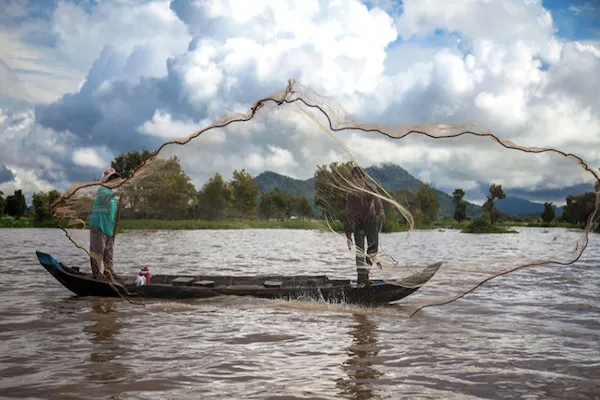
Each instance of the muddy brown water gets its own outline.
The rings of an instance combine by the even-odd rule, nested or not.
[[[551,266],[522,270],[494,280],[451,304],[425,308],[409,319],[402,316],[403,300],[390,307],[367,308],[338,304],[276,301],[231,297],[189,302],[151,301],[142,306],[117,299],[75,298],[38,264],[34,250],[47,251],[68,265],[89,269],[85,254],[73,247],[58,229],[1,229],[0,242],[0,398],[57,399],[199,399],[406,399],[514,399],[600,399],[600,252],[595,234],[580,261],[571,266]],[[150,265],[152,273],[279,274],[326,274],[336,277],[353,277],[352,255],[345,247],[345,238],[329,233],[285,230],[238,230],[230,231],[132,231],[119,234],[115,254],[117,272],[135,273],[141,265]],[[521,235],[467,235],[451,230],[382,235],[384,249],[401,261],[418,264],[439,261],[462,261],[529,252],[543,254],[579,236],[581,232],[559,229],[519,228]],[[421,299],[450,292],[452,282],[430,283],[419,291]]]

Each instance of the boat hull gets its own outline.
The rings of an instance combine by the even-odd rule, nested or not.
[[[413,293],[433,277],[442,263],[436,263],[425,267],[421,273],[410,277],[404,281],[390,283],[385,281],[377,280],[363,288],[356,287],[355,282],[348,280],[333,280],[323,276],[261,276],[245,277],[162,275],[153,276],[150,285],[137,286],[131,285],[135,277],[124,277],[125,285],[111,285],[102,280],[93,279],[91,275],[66,266],[50,255],[38,251],[36,254],[41,265],[65,287],[77,296],[120,297],[179,300],[188,299],[201,299],[227,295],[240,296],[250,296],[259,298],[291,300],[312,300],[367,305],[381,305],[399,300]],[[197,286],[203,282],[214,282],[212,287]],[[275,287],[268,287],[265,282],[280,283]]]

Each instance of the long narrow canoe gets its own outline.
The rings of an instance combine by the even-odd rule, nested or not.
[[[156,299],[197,299],[228,295],[276,299],[287,299],[324,300],[330,302],[341,302],[349,304],[380,305],[399,300],[413,293],[431,279],[441,266],[442,262],[431,264],[422,268],[419,273],[398,281],[371,280],[369,285],[358,289],[355,280],[329,279],[326,275],[305,276],[289,276],[271,275],[249,276],[181,275],[152,275],[151,284],[140,286],[134,286],[135,275],[122,277],[125,285],[109,285],[106,281],[94,279],[90,273],[80,272],[78,268],[69,267],[58,261],[51,255],[37,251],[36,254],[41,265],[65,287],[78,296],[125,297]]]

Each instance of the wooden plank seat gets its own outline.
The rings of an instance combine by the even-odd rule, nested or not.
[[[268,280],[263,283],[263,285],[264,287],[269,288],[279,288],[283,287],[283,281]]]

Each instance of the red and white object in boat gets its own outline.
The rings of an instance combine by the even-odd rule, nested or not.
[[[134,286],[140,286],[150,284],[151,275],[149,266],[145,266],[143,267],[142,267],[137,278],[136,279],[134,283]]]

